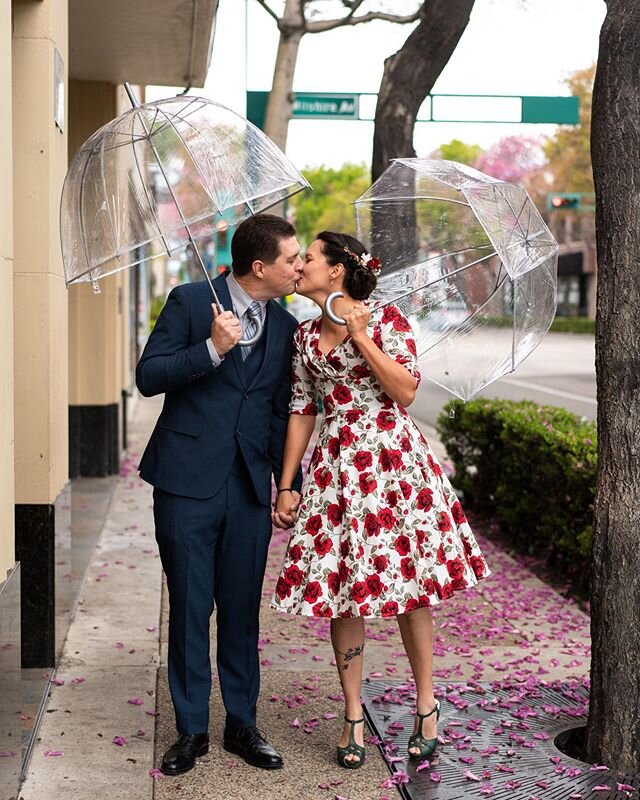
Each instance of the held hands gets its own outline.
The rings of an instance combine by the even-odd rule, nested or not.
[[[367,325],[371,315],[369,308],[363,304],[354,305],[344,312],[343,316],[346,323],[347,332],[355,342],[356,342],[364,336],[366,336]]]
[[[272,522],[275,527],[282,529],[286,529],[291,528],[297,519],[300,500],[300,494],[295,491],[282,491],[277,496],[272,515]]]
[[[221,356],[230,351],[237,343],[241,337],[241,327],[240,322],[236,316],[230,311],[226,311],[220,312],[216,304],[212,302],[213,320],[211,328],[211,339],[217,353]]]

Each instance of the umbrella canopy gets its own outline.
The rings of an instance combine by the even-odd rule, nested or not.
[[[557,261],[558,245],[524,188],[503,182],[461,164],[449,161],[416,158],[395,160],[372,186],[355,202],[359,238],[370,243],[372,253],[384,258],[376,289],[370,298],[378,305],[395,304],[408,318],[415,333],[420,366],[424,376],[465,401],[518,366],[538,346],[554,319],[557,303]]]
[[[202,97],[181,96],[132,108],[94,133],[77,152],[68,170],[62,193],[60,227],[66,283],[96,280],[114,272],[155,257],[170,254],[212,233],[218,220],[232,218],[234,223],[264,210],[310,185],[280,150],[260,129],[224,106]]]

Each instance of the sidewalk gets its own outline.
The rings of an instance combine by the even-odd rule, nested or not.
[[[24,800],[125,800],[162,800],[196,798],[200,800],[285,800],[289,798],[371,800],[395,796],[395,789],[379,787],[390,774],[376,747],[369,745],[367,762],[362,769],[350,773],[335,764],[335,746],[341,730],[342,703],[329,640],[329,621],[279,615],[268,608],[288,534],[275,531],[265,580],[261,635],[262,687],[258,723],[285,758],[285,768],[271,773],[253,769],[221,748],[223,712],[214,677],[211,705],[211,750],[194,771],[176,779],[150,774],[176,733],[166,679],[166,600],[153,532],[151,489],[138,478],[135,467],[160,407],[157,401],[140,400],[132,423],[131,445],[83,591],[79,612],[72,625],[56,680],[21,795]],[[476,531],[493,575],[476,588],[448,601],[435,611],[434,672],[439,695],[449,694],[449,682],[585,678],[589,670],[589,620],[585,614]],[[392,620],[369,623],[364,672],[371,680],[405,681],[409,674],[396,623]],[[439,456],[443,451],[427,428],[424,432]]]

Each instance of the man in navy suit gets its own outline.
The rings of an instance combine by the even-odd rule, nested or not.
[[[294,228],[282,218],[265,214],[249,218],[239,226],[232,241],[233,273],[217,277],[213,284],[225,311],[212,307],[210,289],[206,281],[179,286],[171,292],[137,366],[136,383],[144,397],[165,393],[163,408],[140,464],[140,476],[154,486],[154,520],[163,568],[166,573],[170,600],[168,674],[179,737],[165,754],[160,769],[167,775],[180,775],[193,767],[198,756],[208,752],[208,725],[211,678],[209,623],[214,607],[217,611],[217,667],[226,716],[223,746],[256,767],[281,768],[282,758],[256,727],[256,707],[260,682],[258,650],[259,608],[271,528],[270,512],[272,475],[279,481],[288,415],[292,342],[297,320],[273,299],[292,293],[303,268]],[[263,323],[262,337],[250,349],[236,344]],[[298,501],[298,483],[291,488],[292,508]]]

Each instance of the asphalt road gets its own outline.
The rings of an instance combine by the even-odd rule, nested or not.
[[[541,404],[559,406],[592,420],[596,418],[596,393],[594,337],[586,334],[549,333],[538,347],[515,372],[484,389],[479,396],[517,400],[531,400]],[[452,394],[427,380],[424,376],[416,398],[408,411],[418,421],[434,427],[438,414],[454,398]]]

